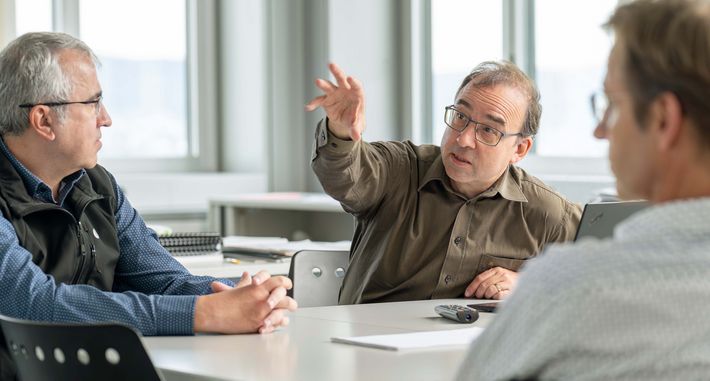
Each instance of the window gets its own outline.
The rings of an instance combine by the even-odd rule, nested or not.
[[[31,31],[52,31],[52,0],[23,0],[21,1],[16,1],[14,5],[15,9],[15,31],[18,36]]]
[[[478,63],[488,60],[497,60],[503,58],[503,19],[502,2],[498,0],[437,0],[431,2],[432,65],[432,114],[433,142],[439,142],[446,127],[443,120],[444,108],[453,103],[455,94],[462,80]]]
[[[617,0],[603,0],[584,2],[574,2],[563,0],[536,0],[535,5],[535,77],[541,94],[543,109],[540,131],[536,144],[536,154],[543,156],[572,156],[605,157],[608,143],[593,138],[592,133],[595,123],[590,111],[589,96],[595,90],[600,88],[605,74],[606,62],[612,40],[600,26],[607,20],[617,4]]]
[[[81,38],[92,48],[103,63],[99,75],[104,90],[104,103],[113,119],[113,127],[103,129],[104,145],[99,155],[105,158],[179,158],[190,155],[189,146],[188,113],[186,5],[185,1],[167,0],[153,0],[149,1],[133,0],[107,1],[82,0],[79,9],[79,27]]]
[[[589,107],[589,94],[601,87],[612,39],[601,27],[616,6],[618,0],[604,0],[584,2],[574,2],[563,0],[519,0],[499,1],[431,0],[432,89],[433,139],[436,143],[444,130],[442,118],[443,107],[451,102],[461,80],[477,63],[485,60],[511,58],[535,79],[540,90],[543,109],[540,131],[534,146],[535,154],[541,157],[574,157],[601,158],[606,155],[607,142],[594,139],[592,135],[594,124]]]
[[[216,97],[218,90],[215,71],[208,69],[216,67],[216,52],[217,40],[214,28],[218,14],[213,2],[190,0],[152,0],[147,2],[134,0],[14,0],[14,30],[16,35],[34,31],[61,31],[78,36],[92,48],[103,64],[97,72],[104,91],[104,102],[113,120],[113,127],[103,129],[103,147],[99,154],[100,162],[119,172],[160,172],[213,171],[217,169],[220,158],[217,148],[218,108]]]

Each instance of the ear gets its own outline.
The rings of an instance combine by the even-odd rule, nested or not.
[[[512,157],[511,156],[510,164],[516,163],[524,158],[531,149],[533,144],[533,140],[531,136],[526,136],[528,137],[519,138],[517,144],[516,142],[515,150]]]
[[[47,140],[52,141],[56,138],[55,129],[58,124],[56,114],[52,112],[51,107],[39,105],[32,108],[29,113],[29,130],[31,130],[41,137]]]
[[[649,123],[653,133],[657,136],[657,148],[662,152],[667,152],[673,148],[679,141],[684,130],[684,122],[682,106],[677,96],[671,92],[664,92],[655,99],[652,104]]]

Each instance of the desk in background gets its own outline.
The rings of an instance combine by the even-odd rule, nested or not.
[[[434,311],[434,306],[440,304],[469,303],[473,300],[449,299],[391,303],[305,308],[290,314],[290,325],[274,333],[265,335],[200,335],[192,337],[147,337],[143,339],[154,363],[163,373],[168,381],[183,380],[381,380],[453,380],[469,346],[457,346],[405,351],[391,351],[330,342],[332,336],[356,336],[453,329],[475,326],[484,327],[491,322],[494,314],[482,313],[478,321],[470,325],[459,324],[439,317]]]
[[[237,264],[233,263],[228,260],[205,258],[186,256],[188,257],[174,257],[194,275],[203,276],[210,276],[220,278],[227,278],[232,280],[236,280],[241,277],[242,273],[247,270],[252,275],[262,270],[268,271],[272,275],[288,275],[290,263],[290,259],[280,262],[261,260],[247,261],[249,260],[242,260]]]
[[[343,210],[339,202],[324,194],[318,193],[297,193],[278,193],[244,194],[216,197],[211,198],[209,202],[209,218],[210,230],[218,232],[223,236],[232,235],[285,237],[294,240],[310,239],[316,241],[339,241],[352,239],[355,226],[354,218]]]

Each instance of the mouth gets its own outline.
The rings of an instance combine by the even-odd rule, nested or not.
[[[461,166],[468,166],[472,164],[472,163],[464,158],[453,153],[451,153],[451,158],[454,164]]]

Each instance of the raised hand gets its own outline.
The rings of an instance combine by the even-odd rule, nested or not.
[[[365,106],[364,93],[361,83],[355,78],[348,76],[335,64],[331,63],[329,68],[336,81],[337,85],[325,79],[317,79],[314,84],[325,93],[311,100],[304,108],[308,111],[312,111],[320,107],[324,109],[328,118],[328,130],[340,139],[350,139],[354,141],[359,141],[365,129]]]

